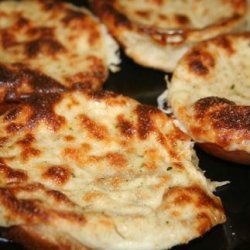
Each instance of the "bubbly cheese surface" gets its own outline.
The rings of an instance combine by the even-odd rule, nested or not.
[[[125,50],[126,54],[136,62],[144,66],[158,69],[169,72],[173,71],[179,60],[187,50],[191,46],[195,43],[215,36],[219,34],[230,32],[238,29],[243,25],[247,11],[247,4],[246,0],[236,1],[232,0],[226,1],[222,0],[202,1],[193,0],[189,1],[181,0],[175,1],[163,0],[159,1],[149,0],[141,0],[137,1],[129,0],[94,0],[92,3],[93,9],[96,14],[103,22],[107,27],[110,32],[122,46]]]
[[[36,0],[32,1],[28,0],[22,1],[0,1],[0,79],[2,83],[0,87],[0,97],[8,96],[21,93],[27,94],[33,92],[55,92],[55,89],[66,87],[89,87],[95,89],[100,88],[108,76],[108,69],[116,70],[115,66],[119,64],[118,47],[116,43],[108,34],[105,27],[85,8],[77,7],[71,4],[62,2],[61,3],[49,0]]]
[[[244,1],[237,2],[233,1],[223,1],[219,0],[205,1],[201,1],[193,0],[189,1],[183,0],[174,1],[164,0],[163,1],[141,0],[137,1],[117,0],[115,2],[118,9],[127,16],[132,19],[137,23],[140,23],[147,26],[155,26],[161,29],[188,28],[200,29],[221,21],[231,17],[245,8],[245,4]]]
[[[0,127],[0,225],[4,227],[15,226],[22,226],[45,237],[51,231],[50,237],[57,234],[90,249],[163,249],[187,242],[203,234],[213,226],[226,220],[220,199],[213,195],[211,186],[197,166],[197,160],[189,138],[176,127],[171,119],[154,107],[143,105],[129,98],[109,92],[88,92],[72,91],[58,94],[39,95],[22,99],[19,103],[1,106]]]
[[[175,71],[171,82],[169,85],[168,100],[175,114],[196,141],[201,142],[211,142],[216,143],[228,150],[242,150],[250,152],[250,53],[250,49],[249,44],[250,40],[250,36],[249,32],[237,34],[220,36],[194,46],[183,58]]]

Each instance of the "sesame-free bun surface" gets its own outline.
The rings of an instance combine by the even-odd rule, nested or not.
[[[165,71],[173,71],[178,61],[190,46],[197,42],[213,37],[219,34],[228,32],[237,29],[243,24],[247,9],[247,5],[246,0],[237,1],[233,0],[226,1],[222,0],[203,1],[193,0],[189,1],[183,0],[172,1],[166,0],[155,1],[151,0],[94,0],[92,5],[94,11],[106,25],[111,33],[120,43],[124,47],[125,53],[138,63],[145,66],[159,69]]]
[[[250,33],[247,32],[239,34],[223,35],[199,44],[190,49],[177,66],[170,84],[169,83],[168,101],[176,117],[186,129],[188,134],[197,142],[201,144],[206,150],[210,152],[214,149],[214,154],[225,159],[246,164],[250,164],[250,62]]]

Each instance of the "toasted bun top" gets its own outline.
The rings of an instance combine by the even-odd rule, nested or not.
[[[53,88],[48,90],[48,86],[40,86],[42,82],[53,82],[56,88],[61,83],[64,87],[84,86],[95,88],[100,88],[107,77],[108,73],[108,69],[113,67],[120,61],[116,55],[117,45],[107,33],[103,25],[85,9],[76,7],[70,4],[57,1],[45,0],[35,0],[33,1],[26,0],[22,1],[0,1],[0,78],[1,82],[0,91],[3,96],[11,86],[11,94],[22,92],[45,91],[54,92]],[[36,83],[32,84],[35,78]]]
[[[0,120],[1,147],[0,156],[0,225],[5,227],[17,225],[27,227],[36,234],[54,233],[65,239],[75,241],[89,248],[100,249],[161,249],[184,243],[203,234],[213,226],[225,220],[223,208],[219,199],[212,194],[212,187],[198,167],[190,138],[179,130],[170,118],[154,107],[143,105],[126,97],[109,92],[68,92],[27,97],[14,104],[2,104]]]
[[[250,32],[234,35],[224,35],[199,44],[193,47],[184,57],[180,62],[175,71],[169,89],[169,95],[168,100],[176,115],[191,136],[198,142],[209,142],[214,143],[225,149],[230,151],[237,150],[242,150],[250,153],[250,49],[249,45],[250,41]]]

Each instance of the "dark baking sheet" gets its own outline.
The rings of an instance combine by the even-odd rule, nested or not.
[[[174,247],[172,250],[250,250],[250,166],[246,166],[227,162],[217,159],[197,149],[197,154],[200,160],[200,168],[205,171],[206,177],[217,181],[222,181],[229,180],[231,183],[218,189],[216,193],[221,198],[225,208],[227,216],[227,222],[214,228],[202,237],[193,241],[186,245]],[[156,98],[164,91],[165,87],[164,77],[166,74],[159,71],[145,68],[137,65],[131,60],[122,54],[121,72],[115,74],[111,74],[105,85],[105,89],[126,95],[136,99],[144,104],[157,105]],[[0,238],[0,250],[23,250],[23,248],[13,242],[9,242]],[[75,4],[87,6],[87,1],[69,1]]]

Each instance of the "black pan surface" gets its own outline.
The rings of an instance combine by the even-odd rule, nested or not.
[[[200,162],[200,168],[205,171],[206,177],[213,180],[220,181],[230,180],[230,184],[221,187],[217,190],[216,195],[220,196],[225,208],[227,216],[227,222],[212,229],[202,237],[191,241],[189,244],[175,247],[171,250],[250,250],[250,166],[241,165],[220,160],[205,153],[198,148],[196,149]],[[162,72],[142,67],[136,64],[122,53],[122,58],[121,71],[115,74],[111,74],[105,85],[105,89],[109,90],[129,96],[143,103],[157,106],[156,98],[166,89],[164,77],[166,74]],[[0,239],[0,250],[24,250],[22,247],[12,242]],[[80,6],[88,6],[85,0],[81,1],[68,1]]]

